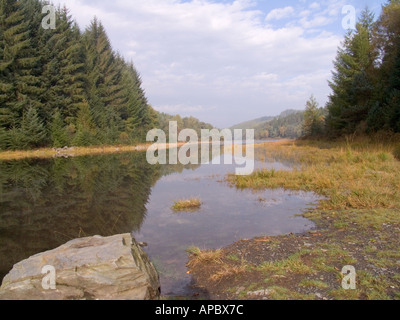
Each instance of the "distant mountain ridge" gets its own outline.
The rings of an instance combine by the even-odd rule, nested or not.
[[[265,116],[267,117],[264,117],[248,121],[241,123],[231,127],[230,129],[232,130],[237,129],[251,129],[258,125],[265,123],[274,119],[276,117],[269,116]]]
[[[297,138],[303,136],[304,111],[290,109],[283,111],[279,116],[268,116],[244,122],[231,127],[230,130],[239,129],[255,129],[255,139],[278,138]]]
[[[259,126],[278,118],[286,117],[292,114],[299,112],[300,110],[289,109],[284,111],[277,116],[267,116],[243,122],[233,126],[230,128],[231,130],[238,129],[253,129]]]

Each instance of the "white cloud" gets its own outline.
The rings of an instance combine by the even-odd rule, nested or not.
[[[266,21],[277,20],[278,20],[290,17],[294,12],[295,11],[293,7],[289,6],[286,6],[288,7],[275,9],[268,13],[267,18],[266,16]]]
[[[144,88],[151,104],[158,110],[171,113],[181,112],[184,116],[194,113],[196,117],[221,127],[255,117],[278,114],[286,108],[302,108],[306,99],[313,93],[321,98],[328,95],[329,89],[327,83],[335,54],[342,37],[320,29],[335,18],[335,6],[328,3],[333,2],[337,5],[340,1],[321,2],[321,7],[305,4],[300,7],[285,7],[270,11],[267,16],[268,24],[264,18],[267,13],[262,12],[249,0],[238,0],[230,3],[205,0],[182,1],[178,0],[116,0],[111,2],[103,0],[69,0],[66,4],[83,28],[96,14],[105,26],[114,47],[128,59],[132,59],[142,76]],[[284,27],[269,24],[292,15],[294,19]]]
[[[321,6],[320,3],[316,2],[312,2],[314,3],[310,4],[309,8],[313,10],[317,10],[320,9]]]

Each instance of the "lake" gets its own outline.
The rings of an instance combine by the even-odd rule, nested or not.
[[[67,158],[57,158],[49,160],[31,160],[0,162],[0,279],[10,271],[14,264],[35,254],[55,248],[74,238],[96,235],[106,236],[129,232],[139,241],[148,244],[144,249],[159,271],[163,295],[184,296],[192,294],[191,281],[186,268],[188,257],[186,250],[189,246],[196,246],[202,249],[220,248],[241,239],[264,236],[303,232],[314,227],[312,222],[297,215],[315,204],[320,199],[312,193],[277,190],[267,190],[260,192],[233,189],[225,181],[226,174],[234,172],[234,165],[148,165],[145,152],[133,152],[121,154]],[[204,204],[195,212],[175,212],[170,208],[176,200],[185,199],[192,196],[199,197]],[[256,168],[265,168],[281,170],[291,170],[291,164],[269,160],[256,148]]]

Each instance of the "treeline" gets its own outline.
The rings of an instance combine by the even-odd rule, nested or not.
[[[317,106],[315,100],[311,99],[307,104],[305,130],[308,135],[318,135],[322,133],[330,137],[336,137],[349,134],[366,134],[381,131],[396,133],[400,132],[400,0],[391,0],[384,5],[380,16],[376,21],[373,14],[367,9],[363,11],[356,26],[356,30],[349,32],[346,36],[334,62],[333,80],[329,83],[332,91],[326,106],[326,117],[323,110]]]
[[[67,145],[83,146],[97,144],[132,143],[145,140],[146,132],[158,124],[158,114],[149,106],[141,85],[141,79],[132,62],[125,61],[123,57],[113,50],[103,25],[95,18],[83,33],[64,7],[56,10],[56,30],[42,28],[42,7],[47,3],[37,0],[0,0],[0,149],[24,149],[47,146],[60,147]]]
[[[192,117],[185,117],[183,118],[179,115],[174,115],[174,116],[164,113],[159,113],[158,118],[159,124],[158,128],[164,131],[168,136],[169,132],[169,121],[177,121],[178,133],[182,130],[187,128],[195,130],[197,133],[198,137],[201,137],[201,130],[206,129],[210,130],[214,128],[213,125],[203,122],[202,122],[196,118]]]
[[[255,139],[281,138],[298,138],[303,136],[304,130],[304,111],[299,111],[290,110],[283,112],[280,116],[269,121],[265,124],[260,125],[255,127]]]

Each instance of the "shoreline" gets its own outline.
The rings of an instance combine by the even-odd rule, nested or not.
[[[15,161],[27,159],[48,159],[62,157],[73,157],[108,154],[114,154],[132,152],[139,151],[137,152],[146,151],[155,143],[145,143],[134,145],[93,146],[83,147],[46,148],[30,150],[0,151],[0,161]],[[187,142],[180,142],[178,143],[167,143],[167,149],[183,146]],[[287,142],[293,140],[283,139],[278,140],[261,142],[255,141],[255,145],[267,143],[274,143],[282,141]],[[198,145],[205,143],[204,141],[198,141]]]
[[[393,148],[389,145],[384,147],[359,141],[351,146],[323,141],[298,141],[294,143],[279,143],[269,152],[278,158],[295,160],[299,167],[291,172],[270,171],[265,170],[248,177],[227,176],[227,181],[234,188],[259,190],[273,188],[312,191],[327,198],[319,201],[317,208],[299,214],[314,222],[317,227],[305,233],[243,239],[217,250],[200,250],[189,253],[188,269],[193,278],[194,286],[207,292],[211,300],[375,300],[400,299],[400,239],[399,192],[394,186],[399,176],[400,162],[389,153]],[[346,266],[353,266],[356,272],[356,290],[346,290],[341,286],[345,275],[342,270]]]
[[[62,157],[73,157],[108,154],[114,154],[132,152],[139,152],[146,151],[153,143],[142,143],[144,144],[130,145],[101,146],[79,147],[53,148],[44,148],[32,150],[20,151],[22,150],[10,151],[0,151],[0,161],[14,161],[26,159],[48,159]],[[181,146],[185,143],[174,143],[172,144],[167,144],[167,149]]]

